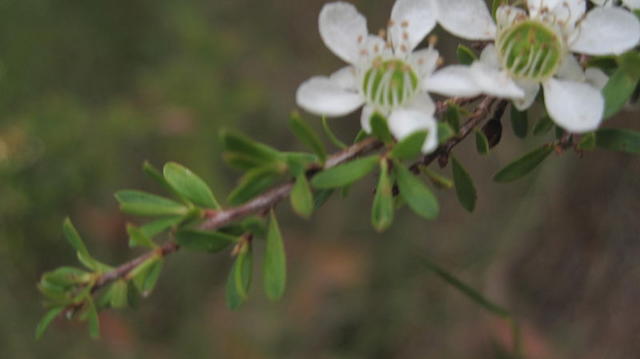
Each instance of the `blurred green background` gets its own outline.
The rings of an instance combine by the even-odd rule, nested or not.
[[[309,76],[330,73],[342,65],[319,40],[316,17],[324,1],[170,0],[4,0],[0,2],[0,351],[0,358],[305,358],[507,358],[509,339],[507,322],[493,317],[415,263],[416,254],[425,254],[515,313],[522,321],[524,346],[530,358],[632,358],[640,355],[640,314],[636,304],[640,294],[640,162],[629,155],[601,152],[553,156],[534,174],[514,184],[498,185],[490,180],[495,171],[545,138],[514,139],[506,120],[502,143],[487,157],[479,157],[469,142],[454,151],[475,179],[480,201],[473,215],[465,212],[457,203],[453,191],[439,191],[443,211],[438,221],[424,222],[404,208],[389,232],[377,235],[369,226],[370,184],[357,185],[346,200],[334,198],[308,222],[295,218],[286,204],[279,206],[289,259],[289,288],[281,303],[267,303],[257,280],[248,303],[235,313],[224,305],[224,281],[231,261],[228,255],[179,253],[170,258],[156,290],[137,310],[108,311],[101,314],[103,339],[91,340],[82,325],[57,320],[39,343],[33,339],[34,328],[43,311],[35,285],[42,271],[76,263],[74,256],[61,234],[62,219],[70,216],[97,257],[115,265],[139,253],[128,248],[123,224],[132,219],[119,214],[112,192],[126,187],[160,191],[139,170],[144,159],[159,165],[170,160],[181,162],[206,178],[221,198],[232,188],[238,175],[220,161],[219,128],[235,128],[284,150],[303,149],[287,129],[288,114],[294,107],[295,88]],[[384,25],[394,1],[356,0],[372,31]],[[359,128],[358,114],[331,122],[345,141],[353,137]],[[626,111],[610,121],[611,125],[637,129],[638,112]],[[439,48],[449,61],[456,42],[442,35]],[[316,126],[317,118],[306,116]]]

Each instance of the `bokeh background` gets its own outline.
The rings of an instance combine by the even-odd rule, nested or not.
[[[492,183],[494,171],[548,138],[515,139],[506,120],[502,143],[487,156],[476,155],[472,141],[456,148],[455,153],[473,176],[479,195],[477,210],[470,215],[457,204],[454,191],[438,191],[443,213],[437,221],[425,222],[403,208],[389,232],[377,235],[369,225],[371,183],[355,186],[347,199],[333,198],[308,222],[293,216],[287,203],[278,207],[289,259],[289,286],[282,302],[268,303],[257,280],[248,303],[234,313],[224,305],[224,283],[231,260],[227,254],[178,253],[169,259],[155,292],[136,309],[102,312],[102,340],[91,340],[82,325],[57,320],[42,341],[33,340],[34,327],[44,311],[35,285],[41,272],[76,262],[61,234],[62,219],[70,215],[98,259],[117,265],[139,252],[128,249],[124,224],[133,219],[119,214],[112,192],[128,187],[159,191],[139,170],[144,159],[159,165],[171,159],[185,164],[210,182],[220,198],[231,190],[239,174],[221,163],[218,130],[224,127],[241,130],[283,150],[303,149],[287,129],[288,113],[295,108],[294,93],[300,82],[313,75],[330,73],[343,64],[321,44],[316,17],[324,1],[190,0],[1,0],[0,5],[0,349],[0,358],[507,358],[510,343],[508,323],[493,316],[416,263],[417,255],[426,255],[516,314],[522,324],[524,345],[528,358],[632,358],[640,356],[640,221],[640,160],[625,154],[606,152],[553,156],[531,176],[510,185]],[[371,31],[385,26],[393,0],[354,0],[368,18]],[[342,139],[350,140],[358,130],[358,115],[331,121]],[[629,108],[606,125],[638,129],[638,113]],[[441,33],[439,49],[452,62],[456,41]],[[306,116],[317,127],[318,118]]]

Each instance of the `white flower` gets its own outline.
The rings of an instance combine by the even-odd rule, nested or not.
[[[319,26],[321,37],[328,48],[339,57],[350,64],[328,77],[318,76],[305,81],[297,90],[296,99],[298,105],[309,112],[320,115],[335,117],[349,114],[364,105],[361,116],[361,126],[367,132],[371,132],[370,118],[373,113],[378,112],[387,117],[390,130],[396,138],[401,139],[419,130],[428,130],[428,136],[422,148],[423,153],[429,153],[437,147],[437,123],[434,118],[435,106],[427,91],[432,91],[451,96],[473,96],[480,93],[480,87],[472,81],[455,88],[448,87],[448,79],[458,83],[468,78],[465,74],[434,72],[440,56],[431,44],[427,49],[412,51],[436,25],[435,4],[433,0],[398,0],[394,5],[387,30],[388,40],[368,33],[366,20],[353,5],[343,2],[336,2],[325,5],[319,16]],[[523,96],[522,90],[515,86],[504,89],[504,96]]]
[[[632,10],[640,9],[640,0],[591,0],[594,4],[607,7],[621,4]]]
[[[593,55],[619,54],[634,47],[640,39],[640,23],[634,15],[618,7],[594,8],[586,14],[586,0],[526,0],[528,11],[512,6],[500,6],[496,14],[497,25],[493,20],[483,0],[437,0],[440,24],[448,31],[460,37],[475,40],[494,40],[496,44],[487,46],[469,71],[475,79],[483,78],[483,92],[491,93],[507,83],[515,83],[525,91],[525,98],[513,100],[514,104],[520,110],[530,108],[542,84],[544,91],[545,105],[550,116],[559,126],[571,132],[580,133],[596,129],[602,120],[604,100],[600,90],[604,74],[594,69],[585,73],[571,52]]]

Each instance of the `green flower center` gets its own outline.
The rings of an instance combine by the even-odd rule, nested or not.
[[[562,60],[564,53],[563,43],[555,31],[541,22],[531,20],[527,20],[518,23],[502,31],[498,36],[496,43],[497,50],[503,66],[515,77],[533,80],[543,80],[552,76],[558,68]]]
[[[411,66],[402,61],[396,59],[392,60],[383,61],[376,59],[373,63],[372,67],[365,73],[362,85],[363,92],[368,102],[376,105],[382,108],[392,108],[403,105],[413,98],[418,88],[419,79],[416,73]]]

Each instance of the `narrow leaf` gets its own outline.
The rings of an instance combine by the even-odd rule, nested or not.
[[[449,189],[453,188],[454,185],[452,180],[440,174],[425,167],[422,170],[427,176],[432,183],[436,186],[443,189]]]
[[[456,134],[456,132],[452,127],[451,125],[445,122],[439,122],[438,125],[438,136],[439,144],[443,144],[451,138]]]
[[[158,196],[141,191],[131,190],[124,190],[116,192],[115,197],[120,204],[120,208],[123,212],[134,215],[145,216],[170,216],[183,215],[188,212],[188,208],[177,202]]]
[[[507,310],[485,298],[482,294],[477,291],[431,261],[424,257],[422,257],[421,263],[429,270],[437,275],[465,295],[470,299],[492,313],[501,317],[506,318],[510,317],[510,314]]]
[[[602,91],[602,93],[605,99],[605,108],[603,117],[608,118],[619,112],[628,101],[635,89],[637,84],[637,79],[635,79],[631,76],[622,68],[618,68],[609,79]]]
[[[86,299],[87,313],[87,320],[89,329],[89,333],[91,337],[95,339],[100,337],[100,330],[99,319],[98,315],[93,299],[91,295],[87,295]]]
[[[536,123],[533,129],[533,134],[537,136],[542,135],[547,133],[553,128],[554,124],[550,116],[546,115],[540,118]]]
[[[314,203],[313,194],[305,174],[302,174],[298,176],[297,175],[294,185],[292,189],[290,198],[292,207],[297,214],[304,218],[308,218],[312,214],[314,207]]]
[[[460,131],[460,124],[461,112],[458,106],[453,104],[449,104],[445,112],[444,117],[445,120],[451,127],[456,134]]]
[[[266,240],[263,269],[264,275],[264,287],[267,297],[272,300],[277,300],[281,298],[284,292],[286,285],[286,256],[283,242],[280,230],[274,213],[271,210],[269,228]]]
[[[163,218],[149,222],[143,225],[139,228],[143,235],[144,235],[150,239],[163,232],[178,225],[184,218],[181,216],[175,216],[173,217],[169,217]]]
[[[457,197],[461,205],[469,212],[473,212],[476,202],[477,196],[475,187],[469,174],[463,167],[455,157],[452,157],[452,169],[454,181]]]
[[[69,218],[66,218],[63,223],[63,232],[65,237],[72,247],[79,253],[89,256],[88,250],[77,231]]]
[[[314,210],[318,210],[329,199],[334,192],[334,190],[332,189],[323,189],[315,192],[314,201]]]
[[[478,130],[475,130],[476,149],[479,154],[487,154],[489,151],[489,142],[487,138],[483,132]]]
[[[207,231],[203,231],[192,229],[187,229],[176,232],[176,240],[179,245],[187,249],[197,251],[216,252],[224,249],[229,245],[238,241],[237,237],[218,232]]]
[[[201,178],[185,167],[175,162],[168,162],[163,169],[163,173],[165,178],[175,191],[188,200],[197,205],[208,208],[216,209],[221,208],[214,196],[210,188]]]
[[[232,205],[238,205],[246,202],[263,192],[277,182],[281,177],[279,170],[273,166],[264,166],[249,171],[241,178],[238,185],[230,194],[227,201]]]
[[[227,131],[221,131],[221,138],[225,151],[235,153],[242,154],[250,158],[255,158],[261,160],[260,163],[275,161],[279,157],[279,152],[272,147],[255,141],[243,135]]]
[[[111,307],[116,308],[123,308],[127,306],[128,301],[127,297],[128,287],[127,282],[123,280],[118,280],[112,284],[109,290],[111,292],[109,298],[110,296],[110,301]]]
[[[582,135],[578,144],[578,149],[581,150],[585,150],[590,151],[596,148],[596,134],[593,132],[592,132]]]
[[[360,158],[325,170],[319,173],[312,178],[311,183],[315,188],[322,189],[326,189],[346,186],[360,179],[372,171],[377,166],[379,158],[375,155]]]
[[[468,47],[464,45],[460,44],[459,44],[456,52],[458,59],[459,62],[464,65],[468,65],[472,64],[476,59],[477,61],[477,55]]]
[[[437,217],[439,212],[439,205],[437,199],[425,184],[400,163],[396,161],[394,164],[394,169],[398,186],[400,191],[400,195],[413,211],[417,214],[427,219],[433,219]]]
[[[159,170],[149,162],[145,161],[143,164],[143,172],[153,179],[168,190],[177,195],[179,195],[171,185],[167,181]]]
[[[226,301],[229,308],[233,310],[238,308],[246,299],[251,282],[252,272],[252,257],[250,245],[246,245],[240,252],[236,258],[228,277],[226,288]]]
[[[42,318],[39,322],[36,328],[35,335],[35,339],[37,340],[41,338],[50,324],[66,307],[57,307],[49,310]]]
[[[605,149],[630,153],[635,154],[640,154],[640,132],[624,129],[603,128],[596,131],[596,143],[597,147]]]
[[[393,142],[393,137],[389,129],[387,121],[385,117],[380,114],[376,112],[371,116],[370,121],[372,132],[375,136],[383,142],[388,144]]]
[[[148,237],[145,234],[141,229],[131,224],[127,224],[127,232],[129,236],[129,246],[133,248],[134,247],[143,247],[152,248],[156,246],[154,242]]]
[[[547,145],[543,145],[543,146],[527,154],[511,163],[498,172],[494,177],[494,181],[499,182],[510,182],[518,179],[529,173],[534,169],[553,152],[553,146]]]
[[[148,260],[143,264],[132,271],[130,275],[133,279],[133,283],[143,297],[147,297],[153,290],[156,284],[163,267],[163,260],[160,258],[153,258]]]
[[[394,205],[391,181],[389,177],[387,161],[382,159],[381,164],[380,173],[372,208],[372,223],[375,229],[379,232],[381,232],[385,230],[392,224],[395,210]]]
[[[347,148],[347,145],[343,142],[337,138],[337,137],[331,129],[329,125],[326,117],[323,117],[322,120],[323,129],[325,134],[332,144],[341,149],[343,149]]]
[[[390,153],[390,157],[396,159],[401,160],[405,160],[413,158],[420,154],[428,133],[428,131],[417,131],[395,144],[393,148]]]
[[[292,131],[301,142],[307,146],[324,162],[326,158],[326,151],[324,146],[312,128],[305,122],[303,120],[299,113],[295,112],[291,115],[290,123],[290,127]]]
[[[527,134],[528,130],[528,120],[527,111],[518,111],[515,107],[511,106],[510,115],[511,123],[513,131],[516,136],[520,138],[525,138]]]

